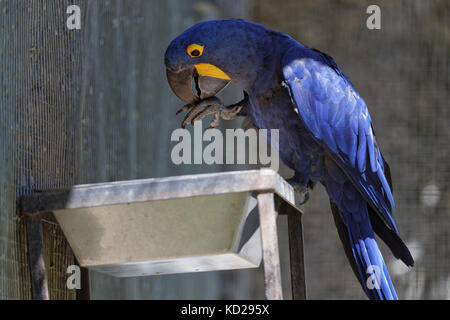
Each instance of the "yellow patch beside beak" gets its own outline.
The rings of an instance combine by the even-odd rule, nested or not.
[[[221,79],[230,80],[232,79],[224,72],[219,68],[211,64],[203,63],[199,63],[201,64],[196,64],[195,67],[199,75],[203,76],[207,76]]]

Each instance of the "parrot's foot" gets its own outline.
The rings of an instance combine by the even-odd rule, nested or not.
[[[298,193],[303,195],[303,200],[297,205],[304,205],[309,199],[309,186],[307,185],[302,184],[295,180],[295,177],[285,180],[293,187],[294,191]]]
[[[193,121],[201,120],[210,114],[214,114],[214,118],[211,122],[209,128],[215,128],[219,123],[221,118],[225,120],[231,120],[237,117],[243,106],[239,105],[224,106],[222,102],[216,97],[212,97],[207,99],[202,100],[194,104],[188,104],[182,107],[176,114],[188,111],[188,112],[183,121],[181,127],[184,128],[189,124],[193,125]]]

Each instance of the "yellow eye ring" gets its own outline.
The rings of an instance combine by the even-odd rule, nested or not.
[[[187,48],[187,53],[193,58],[199,57],[201,56],[203,52],[204,46],[197,44],[190,44]]]

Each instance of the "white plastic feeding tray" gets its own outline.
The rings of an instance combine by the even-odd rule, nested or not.
[[[119,277],[124,277],[259,267],[261,260],[261,242],[257,204],[254,193],[271,191],[280,199],[293,206],[294,202],[294,193],[292,187],[271,169],[228,172],[223,173],[195,175],[82,185],[78,185],[66,190],[60,190],[31,195],[22,205],[25,212],[52,211],[61,227],[81,266]]]

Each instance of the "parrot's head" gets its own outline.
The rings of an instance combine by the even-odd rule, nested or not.
[[[262,78],[269,82],[267,73],[272,69],[271,64],[267,64],[267,57],[275,50],[272,46],[270,33],[275,33],[260,25],[240,20],[214,20],[200,23],[188,29],[171,42],[165,54],[165,61],[169,85],[177,96],[182,100],[189,103],[214,96],[232,81],[246,89],[252,86],[256,78]]]

